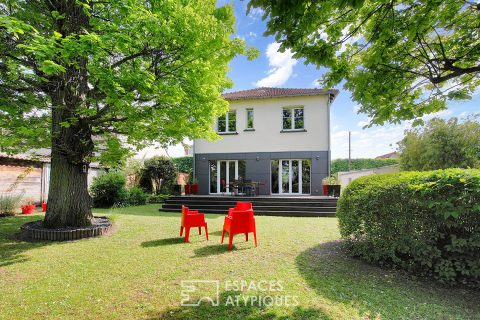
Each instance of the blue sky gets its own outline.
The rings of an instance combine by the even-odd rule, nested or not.
[[[260,9],[253,9],[248,16],[246,13],[248,1],[232,1],[218,0],[217,5],[232,3],[235,11],[237,31],[236,36],[243,38],[247,44],[256,47],[260,52],[260,57],[250,62],[243,56],[235,58],[231,63],[231,70],[228,75],[234,81],[234,86],[230,91],[250,89],[260,86],[301,88],[315,88],[315,80],[319,78],[325,70],[319,69],[312,65],[305,65],[302,60],[295,60],[289,52],[281,53],[277,52],[278,45],[272,36],[266,37],[262,36],[266,29],[266,22],[261,20],[263,13]],[[356,113],[357,103],[351,100],[351,94],[339,86],[340,94],[332,105],[331,117],[332,159],[348,157],[348,131],[352,132],[352,158],[373,157],[394,151],[398,147],[396,143],[402,139],[404,130],[410,127],[410,123],[406,122],[398,125],[377,126],[366,129],[361,128],[369,121],[366,115]],[[426,121],[435,116],[446,118],[456,116],[462,118],[469,114],[480,112],[480,94],[477,93],[470,101],[449,103],[448,109],[437,114],[425,116]],[[168,149],[169,156],[181,156],[184,150],[180,145]]]

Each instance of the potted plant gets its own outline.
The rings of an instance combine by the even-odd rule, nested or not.
[[[44,202],[41,204],[42,208],[42,212],[46,212],[47,210],[47,203]]]
[[[35,209],[35,206],[34,199],[30,198],[27,198],[22,201],[21,209],[23,214],[30,214],[34,213]]]
[[[324,186],[325,188],[326,186],[327,195],[333,197],[339,197],[340,195],[341,186],[336,176],[332,175],[333,176],[328,177],[323,180]]]
[[[195,178],[193,179],[192,180],[191,189],[191,193],[194,194],[198,194],[199,186],[198,187],[198,182]]]
[[[189,182],[187,182],[184,187],[185,195],[187,195],[191,194],[191,186]]]

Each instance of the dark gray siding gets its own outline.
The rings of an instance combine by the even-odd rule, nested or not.
[[[271,192],[271,183],[270,166],[271,160],[282,159],[311,159],[311,195],[322,195],[322,179],[328,176],[329,160],[329,151],[297,151],[293,152],[235,153],[195,154],[195,174],[199,184],[199,194],[209,194],[209,160],[246,160],[246,179],[257,181],[264,182],[265,186],[260,186],[260,194],[269,195]]]

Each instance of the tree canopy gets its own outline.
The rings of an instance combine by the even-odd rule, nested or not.
[[[328,88],[344,82],[344,87],[352,92],[352,97],[360,106],[359,111],[369,115],[372,124],[394,123],[408,119],[417,119],[422,115],[445,109],[448,100],[468,99],[480,84],[480,2],[471,0],[328,0],[318,1],[296,0],[251,0],[248,6],[265,9],[264,19],[268,18],[266,35],[275,35],[277,41],[281,43],[281,50],[291,48],[297,58],[304,57],[305,61],[328,69],[319,82]]]
[[[461,122],[456,118],[445,120],[437,118],[430,120],[426,125],[406,131],[405,136],[399,143],[399,149],[401,153],[400,163],[403,170],[420,170],[418,171],[452,168],[480,168],[480,123],[477,117],[470,117]]]

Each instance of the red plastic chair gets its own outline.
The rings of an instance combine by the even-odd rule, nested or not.
[[[199,234],[201,235],[201,227],[205,227],[206,238],[208,241],[208,229],[207,224],[205,221],[204,214],[199,214],[198,211],[189,211],[188,207],[182,206],[182,218],[181,223],[180,236],[182,236],[185,228],[185,243],[189,242],[190,227],[198,227]]]
[[[233,242],[233,238],[235,234],[245,234],[246,240],[248,242],[248,233],[253,232],[254,236],[255,246],[257,246],[256,227],[255,221],[254,214],[253,210],[240,211],[235,208],[231,208],[229,211],[229,215],[225,217],[224,222],[222,233],[222,238],[221,243],[224,243],[225,232],[229,232],[229,245],[228,249],[232,251]]]
[[[235,208],[229,208],[228,215],[229,216],[231,216],[231,212],[235,211],[233,210],[240,211],[252,211],[253,213],[253,207],[251,202],[237,202]]]

